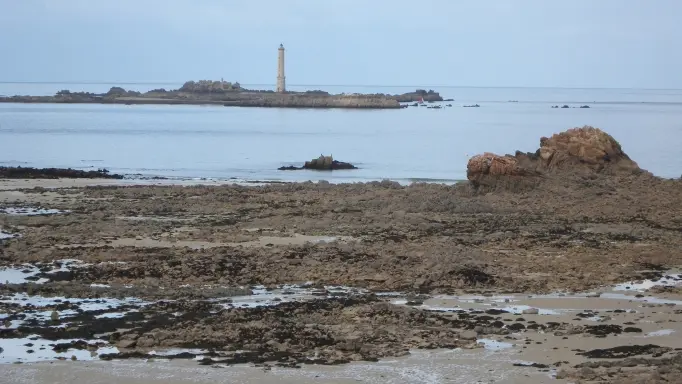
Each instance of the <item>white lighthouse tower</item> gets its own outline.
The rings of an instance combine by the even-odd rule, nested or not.
[[[284,48],[281,43],[278,50],[278,72],[277,79],[276,92],[281,93],[286,92],[285,81],[284,53]]]

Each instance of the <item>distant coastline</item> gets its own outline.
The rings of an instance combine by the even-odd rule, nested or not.
[[[51,96],[25,96],[21,95],[0,97],[0,103],[41,103],[64,104],[122,104],[127,105],[150,104],[185,105],[221,105],[231,107],[310,108],[386,109],[397,109],[405,107],[401,103],[424,101],[444,101],[439,93],[432,90],[421,90],[397,95],[383,94],[332,94],[320,90],[301,92],[276,92],[268,90],[252,90],[243,88],[237,83],[218,81],[203,80],[199,81],[189,81],[177,90],[155,89],[143,93],[114,86],[107,93],[97,93],[62,90]]]

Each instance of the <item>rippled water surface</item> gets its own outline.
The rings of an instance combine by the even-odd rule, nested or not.
[[[451,108],[433,109],[412,107],[400,110],[327,110],[234,108],[210,106],[165,106],[0,104],[0,165],[44,166],[86,168],[106,168],[118,173],[197,178],[235,178],[241,180],[299,180],[364,181],[388,178],[404,182],[419,180],[450,182],[466,178],[466,161],[471,155],[482,152],[513,153],[516,149],[533,152],[539,145],[539,138],[574,126],[591,125],[602,128],[618,139],[625,151],[642,167],[664,177],[679,177],[682,173],[682,158],[678,155],[682,142],[682,91],[658,90],[479,88],[445,88],[437,88],[445,98],[454,98]],[[329,173],[275,170],[282,165],[299,164],[321,154],[332,154],[337,159],[354,163],[362,169]],[[45,88],[0,84],[0,94],[50,94]],[[366,92],[399,93],[412,90],[392,87],[367,89],[328,89],[333,92]],[[591,105],[589,109],[551,109],[556,105]],[[479,103],[481,108],[461,108],[472,103]],[[107,87],[102,86],[91,91],[106,91]],[[65,87],[49,85],[57,90]]]

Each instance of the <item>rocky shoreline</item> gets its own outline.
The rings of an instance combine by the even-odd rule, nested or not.
[[[323,91],[292,92],[276,93],[272,91],[252,90],[242,88],[238,83],[203,81],[196,82],[190,81],[177,90],[156,89],[144,93],[113,87],[107,92],[101,94],[63,90],[52,96],[18,96],[0,97],[0,103],[45,103],[68,104],[114,104],[133,105],[156,104],[183,105],[211,105],[231,107],[307,108],[387,109],[405,108],[400,102],[412,102],[422,99],[430,101],[443,101],[442,97],[435,91],[418,90],[400,95],[370,94],[345,94],[333,95]]]
[[[426,184],[403,186],[388,181],[362,184],[296,183],[259,186],[115,186],[81,188],[0,190],[0,279],[1,363],[65,360],[190,360],[194,365],[220,368],[246,363],[275,374],[277,369],[319,370],[311,367],[363,365],[364,372],[391,375],[386,366],[426,351],[448,351],[441,371],[433,354],[427,365],[438,382],[447,382],[453,361],[477,373],[470,381],[498,378],[527,382],[636,383],[681,380],[682,304],[682,221],[682,181],[661,179],[639,168],[612,136],[589,126],[542,138],[537,152],[511,155],[481,154],[468,161],[468,182],[450,186]],[[10,363],[0,369],[21,371]],[[499,357],[495,367],[484,365]]]
[[[21,167],[8,167],[0,166],[0,179],[56,179],[60,178],[81,179],[124,179],[123,175],[109,173],[108,169],[88,170],[89,171],[60,168],[43,168]]]
[[[152,97],[128,97],[104,98],[97,96],[72,99],[66,99],[50,96],[16,96],[0,98],[0,103],[36,103],[59,104],[107,104],[130,105],[210,105],[232,107],[296,108],[337,108],[360,109],[399,109],[403,107],[394,99],[379,96],[365,95],[350,96],[342,95],[316,96],[292,94],[272,94],[265,97],[260,94],[241,93],[227,97],[213,98],[194,97],[189,99],[166,97],[162,98]]]

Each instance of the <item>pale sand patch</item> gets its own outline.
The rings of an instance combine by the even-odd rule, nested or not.
[[[117,216],[116,218],[117,220],[132,221],[146,221],[163,222],[186,221],[192,221],[196,218],[186,218],[174,217],[152,216]]]
[[[295,234],[289,237],[267,236],[260,237],[256,240],[241,242],[213,242],[203,241],[181,240],[174,241],[168,240],[160,240],[149,238],[121,238],[99,243],[89,244],[80,244],[58,245],[57,248],[100,247],[106,246],[119,247],[163,248],[184,247],[194,249],[202,249],[220,247],[262,247],[271,246],[302,245],[309,243],[346,242],[352,240],[352,237],[340,236],[316,236]]]
[[[63,178],[61,179],[0,179],[0,190],[32,189],[38,187],[50,189],[57,188],[80,188],[90,186],[168,186],[173,185],[186,186],[203,185],[212,186],[227,185],[256,186],[269,185],[268,181],[260,182],[247,182],[236,180],[221,180],[201,179],[197,180],[157,179],[84,179],[73,179]]]
[[[4,190],[0,188],[0,203],[19,203],[25,205],[50,205],[56,203],[70,202],[78,198],[82,198],[82,193],[63,195],[53,191],[47,191],[39,193],[29,193],[16,190]]]
[[[576,354],[578,349],[585,350],[611,348],[619,346],[653,344],[665,347],[676,348],[682,345],[682,323],[679,315],[674,312],[682,307],[678,305],[659,304],[663,302],[682,302],[682,296],[676,295],[635,297],[634,293],[628,296],[610,296],[608,292],[599,297],[559,296],[550,296],[506,295],[486,297],[478,296],[451,296],[441,295],[425,301],[422,307],[434,310],[479,310],[504,309],[512,312],[491,316],[498,317],[508,326],[517,322],[528,326],[530,320],[542,324],[552,322],[573,324],[573,327],[607,325],[620,325],[623,330],[627,327],[639,328],[643,332],[624,332],[618,335],[611,334],[603,339],[589,334],[571,334],[565,330],[541,332],[521,330],[506,336],[490,336],[490,338],[511,343],[516,357],[522,360],[551,365],[560,361],[567,361],[573,365],[589,360]],[[537,308],[541,314],[521,314],[523,308]]]
[[[0,179],[0,190],[32,189],[37,187],[46,188],[76,188],[90,186],[123,185],[134,185],[135,180],[103,179]]]
[[[579,350],[589,351],[595,349],[605,349],[623,346],[654,344],[663,347],[678,348],[682,339],[679,331],[665,336],[648,336],[647,332],[640,334],[626,333],[616,336],[612,335],[602,338],[589,335],[579,335],[567,336],[567,339],[550,333],[532,333],[524,334],[524,339],[531,342],[527,345],[523,342],[519,342],[515,347],[518,353],[517,358],[528,361],[532,361],[550,365],[560,361],[570,363],[565,366],[572,366],[583,362],[597,359],[587,359],[583,356],[577,354]],[[644,355],[635,357],[648,357]]]

